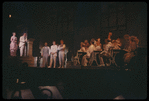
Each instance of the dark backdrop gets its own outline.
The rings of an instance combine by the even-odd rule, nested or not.
[[[105,37],[106,39],[110,30],[113,34],[112,39],[116,39],[118,37],[122,38],[124,34],[135,35],[139,38],[140,42],[139,41],[139,46],[143,47],[147,47],[147,4],[144,2],[56,2],[4,2],[3,5],[2,34],[3,56],[9,55],[9,51],[10,37],[12,36],[12,32],[15,31],[17,34],[18,41],[23,32],[28,32],[28,38],[34,38],[35,40],[33,46],[33,55],[36,56],[41,48],[44,44],[44,42],[48,42],[49,47],[54,39],[59,44],[60,39],[63,39],[66,45],[71,53],[75,54],[80,47],[80,43],[86,39],[89,41],[93,38],[97,39],[99,36],[101,39],[101,43],[104,44]],[[10,13],[12,16],[10,19],[8,16]]]

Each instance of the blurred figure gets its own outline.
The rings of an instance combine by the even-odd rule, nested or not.
[[[78,50],[75,57],[74,58],[75,62],[74,60],[74,64],[75,66],[78,62],[80,64],[83,56],[85,54],[81,54],[81,55],[77,53],[80,52],[86,52],[85,47],[85,45],[82,41],[80,44],[80,50]],[[79,60],[80,61],[78,61],[78,60]]]
[[[116,40],[112,40],[113,48],[114,49],[121,49],[119,46],[118,42]]]
[[[119,47],[123,46],[122,45],[121,40],[120,42],[120,38],[117,38],[116,41]]]
[[[81,64],[84,66],[87,66],[88,61],[87,58],[90,58],[91,54],[95,49],[96,51],[96,49],[94,45],[94,41],[95,40],[91,39],[90,44],[91,44],[88,49],[87,52],[87,54],[83,56]]]
[[[11,33],[14,35],[12,36],[11,37],[10,42],[11,40],[10,47],[10,56],[16,56],[16,53],[18,48],[17,44],[17,40],[16,33],[15,32]]]
[[[97,44],[95,39],[94,38],[90,39],[94,41],[94,46],[96,47]]]
[[[105,48],[108,43],[108,39],[105,39],[105,44],[103,44],[103,50],[105,50]]]
[[[85,48],[86,51],[90,45],[89,46],[88,40],[84,40]]]
[[[48,63],[48,58],[50,54],[50,47],[46,45],[48,45],[46,41],[45,43],[45,45],[41,50],[41,56],[43,56],[43,60],[42,67],[47,67]]]
[[[63,40],[60,40],[60,45],[58,46],[59,54],[59,67],[57,68],[64,68],[64,62],[65,52],[64,51],[66,46],[65,45]]]
[[[80,44],[81,49],[80,47],[80,51],[82,52],[86,52],[85,47],[85,45],[82,41]]]
[[[26,51],[27,43],[27,34],[25,32],[22,37],[21,35],[19,42],[20,41],[19,45],[20,51],[20,56],[26,56],[27,49]]]
[[[126,64],[130,62],[131,58],[134,57],[136,52],[135,52],[138,47],[139,39],[135,36],[130,36],[129,39],[130,39],[129,42],[128,50],[126,51],[129,53],[125,53],[124,56],[124,61]]]
[[[126,34],[122,37],[124,38],[123,47],[122,48],[126,50],[129,50],[130,38],[131,37],[127,34]]]
[[[105,45],[104,52],[107,54],[109,54],[109,49],[113,47],[113,45],[110,40],[107,40],[107,44]]]
[[[111,55],[111,51],[110,48],[113,48],[113,45],[110,40],[107,39],[106,42],[107,42],[104,47],[104,50],[99,54],[102,54],[105,59],[104,59],[107,66],[109,66],[108,62],[109,64],[109,61],[108,61]]]
[[[100,38],[98,38],[96,44],[97,42],[95,50],[98,51],[102,51],[100,40]],[[100,55],[99,53],[98,59],[99,57],[100,65],[98,66],[105,66],[103,59]]]
[[[51,46],[50,53],[50,66],[47,68],[51,68],[53,60],[54,60],[54,69],[56,67],[56,63],[57,51],[57,46],[55,41],[53,41],[53,45]]]
[[[109,32],[108,36],[108,40],[113,41],[111,39],[112,33],[113,32]]]
[[[130,39],[130,43],[131,51],[135,52],[134,51],[138,48],[139,39],[135,36],[131,36]]]
[[[102,51],[102,44],[100,42],[100,38],[98,38],[96,42],[96,47],[97,51]]]

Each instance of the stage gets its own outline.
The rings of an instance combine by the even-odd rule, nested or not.
[[[112,99],[116,97],[117,96],[121,95],[126,99],[145,99],[147,95],[147,64],[144,62],[137,62],[140,64],[135,64],[127,66],[101,66],[103,67],[95,66],[94,62],[92,66],[88,66],[84,67],[79,65],[74,66],[70,61],[67,61],[67,65],[66,68],[51,68],[43,67],[45,68],[37,67],[30,67],[23,65],[22,64],[22,60],[21,62],[20,57],[7,57],[3,59],[3,94],[8,97],[4,97],[8,99],[9,99],[11,94],[17,90],[23,92],[20,94],[31,94],[31,92],[34,96],[27,97],[25,98],[32,99],[36,98],[34,99],[45,98],[43,97],[39,97],[36,95],[36,91],[39,91],[41,86],[46,87],[52,91],[53,93],[53,98],[58,99]],[[23,99],[24,97],[28,95],[21,95]],[[16,84],[18,78],[19,82],[17,83]],[[21,82],[25,82],[22,85]],[[41,93],[38,94],[41,95]],[[60,97],[55,97],[58,96]]]
[[[97,68],[93,67],[80,68],[76,67],[68,68],[39,68],[31,67],[20,69],[17,74],[15,71],[14,71],[9,78],[9,81],[7,77],[7,84],[6,81],[4,82],[7,87],[13,91],[17,89],[19,90],[17,91],[21,90],[22,94],[27,91],[30,92],[35,93],[36,89],[38,91],[41,86],[45,87],[49,87],[52,92],[58,92],[52,95],[54,99],[54,96],[60,96],[55,99],[62,99],[60,98],[67,99],[82,99],[86,98],[93,99],[112,99],[119,95],[121,95],[126,99],[140,99],[145,98],[147,89],[146,90],[147,84],[147,79],[141,77],[145,76],[141,73],[137,75],[135,74],[136,72],[129,70],[121,69],[117,69],[114,67],[110,66],[108,67],[95,67]],[[19,83],[17,85],[16,83],[16,79],[19,79]],[[37,97],[33,94],[35,97],[30,99],[39,98],[41,97]],[[20,84],[21,82],[25,82],[24,84]],[[54,89],[56,90],[51,90]]]

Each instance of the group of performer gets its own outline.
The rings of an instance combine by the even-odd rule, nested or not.
[[[52,66],[53,61],[54,61],[53,68],[57,67],[56,66],[56,60],[58,50],[59,52],[59,57],[58,55],[59,61],[59,67],[57,68],[64,68],[64,63],[65,51],[65,47],[66,47],[63,40],[60,40],[60,45],[56,45],[56,41],[53,41],[53,45],[51,47],[47,46],[48,45],[46,41],[44,45],[45,45],[41,50],[41,53],[40,51],[42,58],[43,56],[43,61],[41,65],[43,65],[40,67],[47,67],[48,64],[48,58],[50,55],[50,66],[49,64],[48,68],[51,68]],[[26,55],[27,51],[26,49],[27,45],[27,33],[24,33],[23,36],[20,37],[19,41],[19,45],[17,43],[17,39],[16,34],[15,32],[12,33],[13,35],[10,40],[11,41],[10,46],[10,56],[16,56],[17,51],[18,47],[19,46],[20,52],[20,57],[24,56],[28,56]]]
[[[136,36],[130,36],[127,34],[124,35],[123,38],[124,36],[123,40],[120,40],[120,38],[115,39],[117,40],[113,40],[111,39],[112,33],[113,32],[109,32],[108,37],[109,38],[105,39],[105,44],[102,45],[100,42],[100,38],[99,37],[96,41],[93,37],[91,40],[89,45],[88,39],[87,41],[86,39],[85,41],[80,43],[80,47],[81,47],[79,51],[80,52],[85,52],[86,54],[82,57],[81,61],[81,65],[83,66],[87,66],[88,65],[90,61],[89,61],[91,57],[91,54],[95,51],[100,51],[100,55],[98,56],[100,63],[99,67],[100,66],[105,66],[106,63],[106,66],[109,66],[108,60],[109,60],[111,53],[110,49],[120,50],[122,49],[126,51],[127,53],[124,54],[123,59],[124,63],[126,64],[130,62],[131,58],[135,56],[135,50],[136,50],[138,46],[139,40]]]
[[[56,41],[53,41],[53,45],[50,46],[52,47],[47,46],[47,42],[45,42],[45,46],[41,49],[41,56],[43,56],[43,62],[42,67],[46,67],[48,64],[48,58],[50,55],[50,65],[47,67],[50,68],[52,67],[52,64],[54,61],[53,68],[56,68],[56,63],[57,53],[59,50],[59,55],[58,53],[59,57],[58,55],[59,61],[59,67],[57,68],[64,68],[64,64],[65,60],[64,62],[65,52],[65,47],[66,47],[63,40],[60,40],[60,45],[56,45]]]
[[[18,45],[17,41],[16,32],[11,33],[14,35],[12,36],[11,37],[10,42],[11,40],[10,47],[10,56],[16,56],[18,47],[19,46],[20,50],[20,56],[26,56],[26,50],[27,44],[26,46],[27,42],[27,33],[24,33],[23,36],[20,37],[19,41],[19,45]]]
[[[125,34],[123,40],[120,40],[120,38],[115,39],[117,40],[113,40],[111,39],[112,33],[113,32],[109,32],[108,37],[109,38],[105,39],[105,44],[102,45],[100,42],[100,38],[99,37],[96,41],[93,37],[91,40],[89,45],[89,43],[88,40],[84,40],[86,41],[80,43],[81,49],[78,51],[85,52],[87,53],[82,57],[81,64],[81,65],[86,66],[90,62],[88,61],[91,57],[91,54],[95,51],[101,51],[100,55],[99,56],[100,66],[105,66],[106,63],[106,66],[109,66],[108,61],[110,57],[111,52],[109,51],[111,48],[114,49],[122,49],[128,52],[126,53],[125,53],[123,57],[126,64],[130,62],[131,58],[135,56],[135,50],[136,50],[138,46],[139,40],[136,36],[130,36],[127,34]],[[63,68],[64,66],[64,61],[65,53],[64,51],[66,46],[65,45],[63,40],[60,40],[60,45],[56,45],[56,41],[53,41],[53,45],[51,47],[47,46],[47,42],[45,42],[45,46],[41,49],[41,56],[43,56],[43,60],[42,67],[46,67],[48,63],[48,58],[50,55],[50,65],[47,67],[50,68],[52,67],[53,60],[54,62],[53,66],[55,69],[56,65],[56,60],[58,50],[59,52],[59,57],[58,55],[59,61],[59,67],[57,68]],[[26,56],[27,38],[27,33],[24,33],[23,36],[21,36],[19,40],[20,56]],[[10,55],[12,56],[16,56],[17,49],[18,49],[16,33],[14,32],[13,31],[13,35],[10,40],[11,41],[10,46]]]

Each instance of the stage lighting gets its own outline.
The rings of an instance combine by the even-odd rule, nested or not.
[[[9,13],[9,18],[11,18],[11,15]]]

